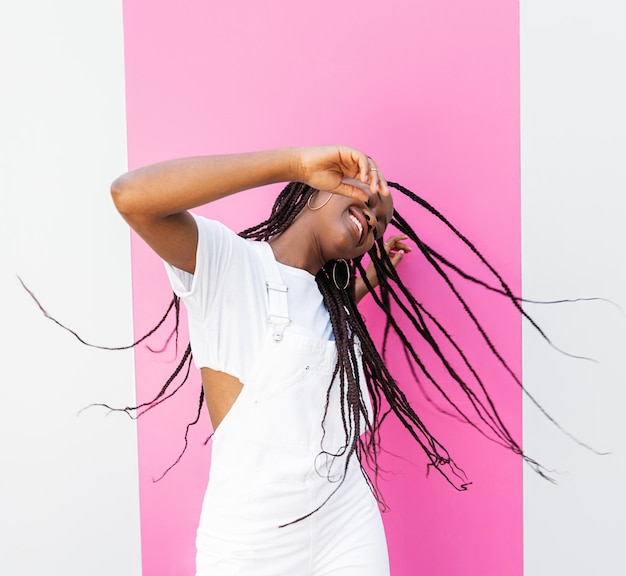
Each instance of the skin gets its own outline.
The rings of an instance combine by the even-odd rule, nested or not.
[[[358,150],[345,146],[326,146],[322,147],[288,148],[234,155],[191,158],[168,161],[128,172],[113,182],[111,192],[115,206],[128,223],[152,248],[159,256],[172,265],[193,274],[198,236],[196,224],[188,210],[243,191],[272,183],[296,181],[303,182],[318,190],[310,202],[313,209],[328,200],[319,210],[303,209],[289,228],[269,242],[278,262],[291,266],[301,268],[315,275],[328,260],[353,258],[365,254],[385,231],[393,213],[393,204],[385,178],[373,160]],[[202,367],[201,371],[206,400],[213,426],[217,428],[241,391],[242,383],[233,376]],[[384,245],[395,266],[410,248],[402,242],[405,236],[391,236]],[[356,287],[357,302],[367,292],[364,283],[358,279]],[[371,266],[368,270],[368,278],[375,286],[378,280]],[[352,219],[357,217],[363,228],[362,235]]]

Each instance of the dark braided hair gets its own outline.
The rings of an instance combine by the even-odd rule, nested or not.
[[[456,490],[466,490],[469,481],[444,446],[429,430],[389,371],[385,361],[389,336],[396,335],[415,381],[429,401],[434,402],[424,389],[424,382],[428,382],[444,403],[436,408],[476,429],[480,434],[519,455],[540,475],[552,481],[542,466],[524,453],[519,443],[509,431],[489,393],[483,377],[448,329],[404,284],[384,248],[383,241],[380,237],[368,253],[377,275],[379,286],[376,291],[369,281],[361,257],[346,262],[350,272],[346,288],[336,281],[336,261],[327,262],[316,275],[316,281],[329,314],[337,350],[337,362],[327,395],[326,411],[331,388],[338,385],[346,444],[330,458],[343,457],[343,477],[321,508],[341,485],[351,459],[356,455],[362,467],[366,461],[374,472],[369,484],[382,504],[382,497],[376,487],[381,424],[392,413],[425,453],[429,468],[435,468]],[[413,241],[426,261],[443,280],[470,320],[491,354],[512,379],[549,420],[578,443],[594,451],[562,428],[524,388],[519,377],[505,360],[455,283],[459,278],[484,288],[505,299],[553,346],[542,330],[522,308],[523,299],[515,295],[503,278],[472,243],[429,203],[399,184],[390,182],[389,186],[403,194],[441,222],[474,254],[483,268],[491,275],[494,285],[466,272],[428,245],[395,209],[391,224]],[[240,233],[240,237],[266,242],[285,231],[305,207],[308,199],[316,190],[303,183],[290,183],[279,194],[267,220]],[[153,399],[133,407],[113,408],[105,404],[100,405],[136,418],[159,405],[177,393],[188,380],[192,357],[191,346],[187,345],[180,362]],[[386,318],[381,351],[377,348],[356,305],[354,296],[355,270],[359,273],[375,303],[383,312]],[[129,346],[100,348],[119,350],[136,346],[155,332],[173,311],[176,323],[164,346],[154,352],[162,352],[175,334],[178,347],[179,298],[175,295],[165,314],[153,329]],[[190,427],[198,423],[205,395],[201,388],[195,419],[187,424],[183,449],[173,464],[166,469],[161,478],[178,462],[186,450]],[[438,378],[417,347],[431,352],[444,370],[445,382]],[[47,317],[88,345],[79,335],[50,316],[28,288],[24,286]],[[367,403],[361,392],[360,365],[370,397],[372,412],[368,414]],[[408,330],[402,328],[396,310],[408,321]]]
[[[361,256],[349,264],[350,268],[358,270],[375,303],[384,313],[386,320],[381,353],[375,346],[354,300],[354,274],[350,275],[351,281],[348,289],[342,290],[333,279],[335,262],[328,262],[315,277],[330,317],[338,354],[335,375],[339,375],[338,383],[333,379],[329,386],[338,385],[342,402],[342,418],[346,435],[344,475],[351,457],[356,453],[361,463],[367,460],[374,472],[373,489],[376,485],[380,426],[387,415],[393,413],[426,455],[430,467],[434,468],[457,490],[466,490],[468,482],[464,472],[455,462],[444,446],[429,430],[389,371],[385,359],[389,333],[394,332],[399,339],[412,374],[418,384],[423,376],[448,404],[442,411],[450,413],[477,430],[483,435],[519,455],[541,475],[550,479],[539,464],[524,453],[519,443],[508,430],[488,392],[482,377],[450,333],[435,316],[416,299],[402,281],[384,248],[382,239],[378,239],[369,254],[379,281],[378,293],[368,280]],[[516,384],[524,389],[519,378],[504,359],[444,268],[451,268],[468,280],[481,284],[503,296],[546,337],[535,322],[522,310],[520,302],[503,279],[472,243],[450,224],[446,218],[421,198],[399,184],[388,184],[420,205],[442,222],[473,252],[500,284],[497,289],[463,272],[428,246],[395,209],[391,224],[414,242],[427,261],[444,280],[465,311],[484,340],[492,355],[499,361]],[[242,237],[262,241],[268,241],[288,228],[315,190],[302,183],[291,183],[279,195],[268,220],[241,233]],[[426,344],[438,359],[448,376],[447,380],[458,387],[469,408],[463,408],[436,378],[417,352],[417,342],[402,329],[392,310],[392,303],[409,322],[420,344]],[[361,391],[356,348],[357,342],[361,349],[363,371],[372,406],[372,412],[370,420]],[[471,378],[463,377],[441,345],[441,339],[454,350]],[[383,501],[380,492],[375,489],[378,500]]]

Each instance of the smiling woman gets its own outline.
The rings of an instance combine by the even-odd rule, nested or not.
[[[468,481],[442,444],[431,433],[388,370],[367,329],[356,303],[368,292],[386,315],[387,332],[396,332],[414,375],[420,373],[456,417],[540,468],[526,456],[501,419],[477,371],[446,328],[411,295],[394,268],[409,247],[403,240],[410,238],[462,305],[493,355],[519,384],[445,270],[460,270],[424,243],[394,208],[389,188],[393,186],[440,220],[471,250],[492,277],[495,287],[466,273],[463,278],[499,293],[521,312],[518,301],[504,281],[480,254],[439,212],[400,185],[388,184],[374,160],[354,149],[342,145],[176,160],[138,169],[117,179],[111,187],[115,205],[127,221],[164,260],[176,297],[184,300],[188,313],[191,344],[176,371],[190,361],[191,351],[202,376],[199,412],[205,401],[214,427],[211,473],[197,534],[197,575],[225,576],[245,572],[263,576],[301,573],[379,576],[389,573],[387,551],[377,499],[376,480],[379,428],[388,414],[394,414],[426,454],[429,464],[461,491]],[[190,214],[188,210],[240,192],[274,182],[290,182],[278,196],[269,219],[237,235],[218,222]],[[447,375],[447,384],[441,384],[411,341],[416,339],[427,346]],[[391,310],[392,300],[415,333],[407,336]],[[142,406],[150,408],[166,399],[172,378],[152,401]],[[402,233],[383,242],[382,236],[390,223]],[[368,479],[363,467],[367,460],[375,473]],[[366,269],[361,260],[366,253],[372,261]]]

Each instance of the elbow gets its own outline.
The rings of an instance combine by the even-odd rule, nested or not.
[[[141,234],[140,230],[152,225],[155,221],[163,219],[163,216],[156,211],[150,196],[147,192],[147,188],[144,182],[134,174],[130,172],[119,177],[111,184],[110,191],[112,199],[116,209],[127,223],[134,229]]]
[[[132,177],[128,174],[124,174],[116,179],[111,185],[110,192],[114,204],[119,213],[126,219],[131,216],[132,216],[134,209]]]

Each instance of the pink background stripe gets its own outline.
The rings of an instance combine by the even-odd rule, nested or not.
[[[390,179],[404,183],[435,204],[467,234],[518,290],[520,261],[518,4],[507,0],[386,2],[367,5],[357,1],[302,3],[236,1],[217,3],[191,0],[181,3],[126,0],[124,4],[127,76],[127,104],[130,166],[186,155],[234,152],[283,145],[345,142],[364,149],[375,158]],[[521,461],[425,405],[416,389],[406,386],[431,427],[446,444],[474,482],[468,493],[456,493],[436,473],[425,479],[425,460],[398,426],[389,423],[385,436],[384,473],[382,484],[391,511],[384,515],[394,576],[424,574],[481,576],[522,574],[522,484]],[[143,561],[145,575],[193,574],[195,525],[208,472],[209,448],[201,445],[210,431],[207,415],[190,435],[190,448],[181,462],[160,482],[152,483],[176,457],[182,446],[185,423],[195,416],[199,379],[194,375],[194,386],[139,421],[139,444]],[[403,276],[422,300],[452,325],[465,351],[474,354],[495,384],[493,391],[513,432],[520,438],[520,394],[495,365],[432,274],[409,256],[402,265]],[[133,276],[136,332],[141,333],[156,322],[170,292],[159,260],[136,238],[133,243]],[[503,353],[520,373],[520,325],[516,316],[481,290],[465,289]],[[237,230],[266,217],[275,189],[221,201],[202,213],[218,218]],[[171,348],[156,357],[143,348],[137,352],[138,400],[150,398],[173,367],[174,352]],[[466,251],[430,219],[399,198],[397,205],[428,241],[474,269]],[[408,381],[402,362],[391,355],[390,366],[400,381]],[[370,327],[378,332],[380,318],[370,305],[365,307]]]

